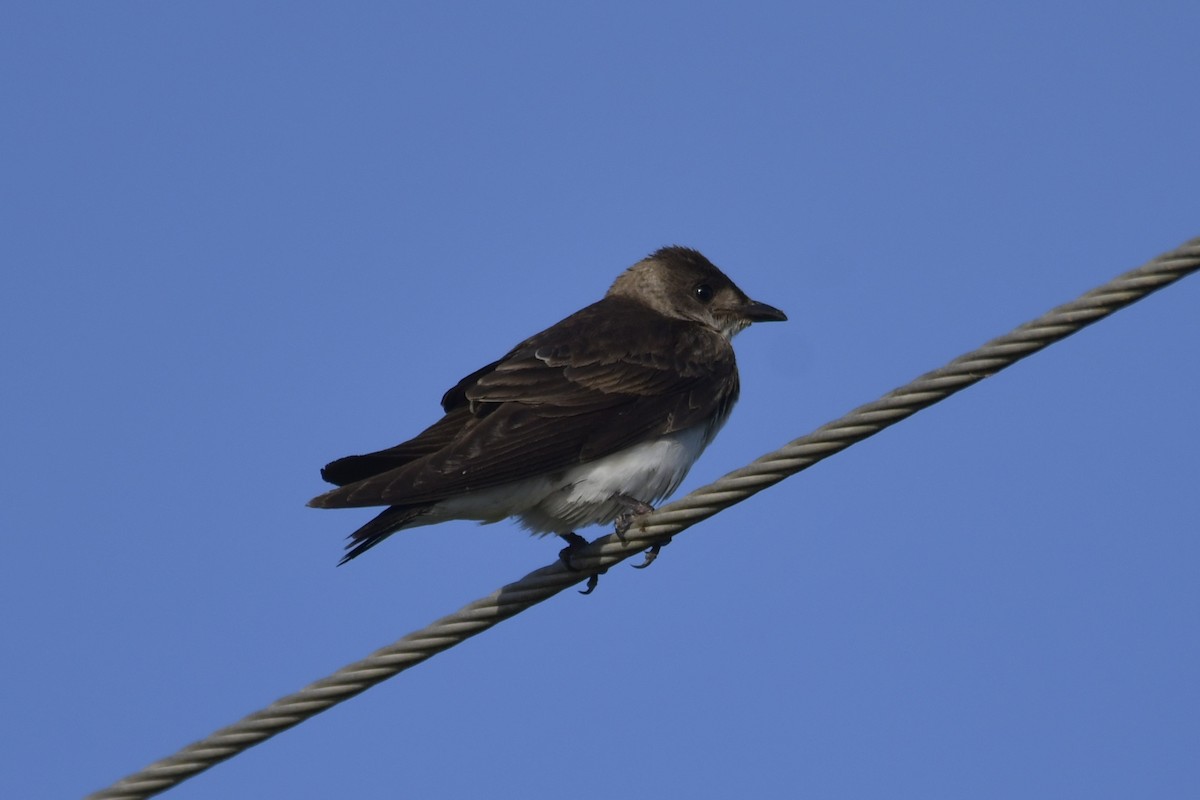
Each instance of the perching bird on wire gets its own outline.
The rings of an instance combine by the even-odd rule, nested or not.
[[[468,375],[442,396],[443,417],[414,438],[386,450],[341,458],[327,465],[320,474],[338,487],[311,500],[309,506],[324,508],[388,506],[351,535],[342,564],[358,556],[398,530],[458,519],[494,522],[514,516],[534,534],[556,534],[569,543],[562,556],[569,568],[571,551],[587,542],[575,532],[579,527],[617,522],[619,532],[676,488],[726,420],[739,394],[739,380],[731,338],[753,322],[786,321],[783,311],[751,299],[698,251],[676,246],[663,248],[621,273],[603,298],[517,345],[502,358]]]

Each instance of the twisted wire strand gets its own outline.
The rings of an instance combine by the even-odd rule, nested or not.
[[[989,376],[1100,319],[1200,269],[1200,238],[1195,239],[1021,326],[810,433],[641,518],[623,537],[609,533],[572,556],[573,572],[558,562],[533,572],[342,669],[149,766],[92,795],[91,800],[131,800],[155,795],[441,652],[669,537]]]

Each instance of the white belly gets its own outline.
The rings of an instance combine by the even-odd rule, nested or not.
[[[643,442],[603,458],[551,475],[535,477],[441,502],[419,524],[429,524],[447,519],[474,519],[489,523],[515,515],[530,532],[541,534],[570,532],[589,525],[610,523],[626,508],[614,496],[623,495],[652,504],[668,495],[678,487],[711,438],[704,426],[696,426],[649,442]]]

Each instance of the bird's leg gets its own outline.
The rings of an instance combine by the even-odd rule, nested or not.
[[[567,542],[567,546],[559,551],[559,558],[567,569],[573,572],[580,571],[571,563],[571,556],[575,552],[589,544],[588,540],[573,531],[563,534],[559,534],[560,538]],[[595,573],[589,576],[586,589],[579,592],[585,595],[590,594],[598,584],[598,578],[600,573]]]
[[[654,545],[645,552],[645,559],[642,564],[633,565],[634,568],[643,569],[649,566],[657,557],[662,548],[671,543],[671,537]]]
[[[586,547],[589,543],[589,541],[575,532],[570,532],[559,535],[568,545],[559,552],[559,558],[567,569],[573,571],[580,571],[571,564],[571,556],[581,548]]]
[[[625,508],[615,519],[615,534],[624,542],[625,535],[637,518],[653,512],[655,509],[649,504],[627,495],[617,494],[613,498]]]
[[[618,494],[614,498],[626,508],[616,519],[615,534],[623,541],[627,532],[637,518],[653,512],[655,509],[649,504],[626,495]],[[655,560],[663,547],[670,543],[670,538],[664,541],[656,544],[646,551],[644,563],[633,566],[640,569],[647,567]]]

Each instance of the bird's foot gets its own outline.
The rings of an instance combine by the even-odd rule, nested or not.
[[[571,532],[558,535],[568,544],[559,553],[559,559],[568,570],[574,572],[581,571],[572,564],[571,557],[576,552],[589,544],[588,540],[576,533]],[[579,592],[584,595],[590,594],[597,587],[599,575],[603,574],[604,570],[589,576],[586,589]]]
[[[645,552],[645,560],[640,564],[633,565],[634,568],[643,569],[651,565],[658,556],[662,548],[670,543],[671,539],[669,538],[664,541],[655,544]]]
[[[639,517],[652,513],[655,509],[649,504],[627,495],[617,495],[615,499],[625,507],[624,511],[620,513],[616,519],[615,532],[619,539],[625,541],[625,535]],[[647,567],[655,560],[663,547],[670,543],[670,537],[664,541],[654,545],[646,551],[644,562],[634,567],[640,569]]]
[[[654,507],[649,504],[627,495],[619,494],[614,497],[625,509],[615,519],[615,534],[624,542],[625,535],[632,526],[635,520],[654,511]]]

